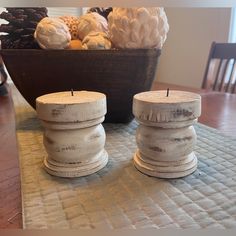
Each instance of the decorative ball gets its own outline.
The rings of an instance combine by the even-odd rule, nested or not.
[[[79,37],[82,41],[90,32],[95,31],[108,33],[108,27],[107,20],[102,16],[95,12],[91,12],[93,13],[88,13],[84,15],[79,18],[78,29],[79,33]]]
[[[140,8],[113,8],[113,10],[108,16],[108,27],[110,34],[111,40],[115,47],[120,48],[157,48],[161,49],[165,41],[169,30],[169,26],[165,12],[163,8],[156,7],[154,8],[146,8],[142,7]]]
[[[89,13],[92,12],[96,12],[101,15],[107,19],[107,18],[109,14],[112,10],[112,7],[91,7],[93,8],[89,8],[87,12]]]
[[[41,48],[46,49],[64,49],[68,47],[71,40],[71,36],[68,28],[66,24],[60,19],[56,18],[44,17],[38,24],[34,33],[34,36],[38,43]]]
[[[111,47],[111,43],[106,33],[102,32],[91,32],[86,36],[82,42],[83,48],[86,49],[110,49]]]
[[[72,16],[60,16],[62,17],[58,17],[65,22],[69,29],[69,31],[71,35],[71,39],[74,40],[72,39],[77,39],[79,38],[78,25],[79,22],[78,17]]]
[[[71,40],[70,44],[69,45],[68,49],[75,50],[83,49],[81,40],[77,39],[75,40]]]

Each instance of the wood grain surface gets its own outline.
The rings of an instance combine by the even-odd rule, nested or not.
[[[20,178],[18,156],[16,137],[15,130],[15,117],[12,99],[10,92],[8,95],[0,97],[0,228],[21,228],[22,224],[21,214],[19,214],[21,211],[21,203]]]

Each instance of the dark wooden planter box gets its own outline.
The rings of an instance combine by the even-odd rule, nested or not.
[[[39,96],[49,93],[70,90],[86,90],[102,92],[107,95],[107,109],[106,122],[111,122],[115,123],[120,122],[124,123],[129,122],[133,119],[132,110],[132,104],[133,96],[137,93],[150,90],[153,81],[155,77],[156,69],[158,61],[161,51],[156,49],[120,50],[41,50],[21,49],[17,50],[11,49],[5,49],[0,51],[7,69],[13,81],[17,88],[30,105],[35,108],[35,99]]]

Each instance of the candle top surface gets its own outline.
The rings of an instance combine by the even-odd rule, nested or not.
[[[195,101],[201,99],[201,96],[199,94],[183,91],[173,90],[169,90],[169,94],[167,97],[167,90],[160,90],[158,91],[151,91],[140,93],[135,95],[134,98],[135,99],[146,102],[150,103],[167,104],[171,104],[186,103]]]
[[[90,103],[95,102],[101,99],[105,99],[106,98],[105,94],[97,92],[87,91],[64,91],[66,92],[61,92],[46,94],[41,96],[36,99],[37,102],[45,104],[77,104]]]

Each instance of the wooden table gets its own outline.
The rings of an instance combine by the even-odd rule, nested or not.
[[[22,228],[22,223],[21,213],[21,205],[20,182],[19,167],[17,147],[15,128],[15,117],[13,104],[10,93],[8,96],[0,97],[0,135],[1,139],[0,144],[0,228]],[[202,114],[199,120],[199,122],[217,129],[228,135],[236,136],[236,94],[227,94],[215,92],[209,92],[199,89],[194,89],[178,86],[155,82],[153,86],[153,90],[160,90],[170,88],[170,93],[172,89],[190,91],[199,93],[202,97]],[[10,223],[7,219],[12,218]]]
[[[0,228],[21,228],[21,215],[17,213],[21,212],[21,204],[20,181],[20,176],[19,167],[17,146],[15,130],[15,117],[13,103],[10,93],[6,96],[0,96],[0,160]]]

